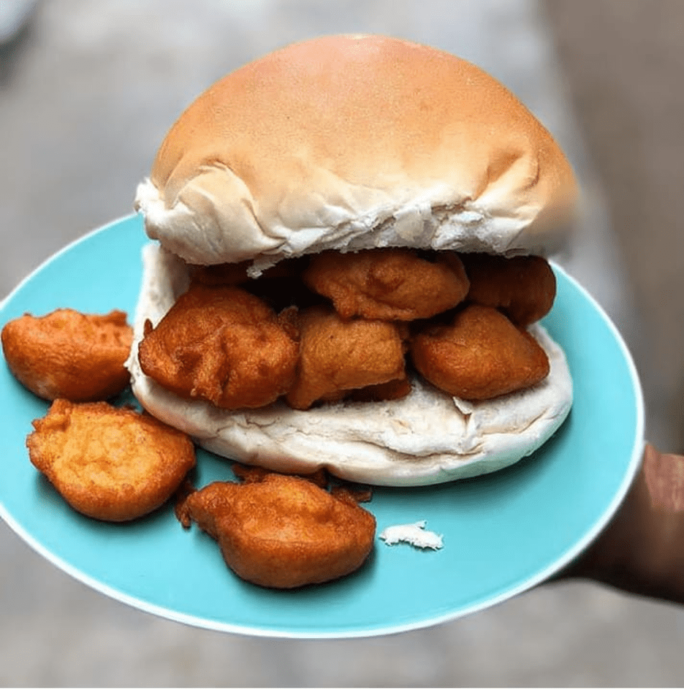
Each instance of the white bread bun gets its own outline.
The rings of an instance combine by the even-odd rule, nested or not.
[[[134,325],[134,344],[128,362],[134,395],[151,414],[192,436],[199,445],[222,456],[284,472],[307,473],[324,466],[337,477],[373,485],[404,486],[427,485],[479,475],[501,469],[532,453],[553,435],[566,418],[572,403],[572,381],[563,351],[538,324],[530,329],[550,357],[550,373],[542,383],[520,392],[489,401],[473,403],[451,397],[423,381],[414,379],[412,392],[404,399],[386,402],[329,404],[306,411],[297,411],[280,402],[258,410],[225,411],[201,400],[186,400],[166,390],[141,371],[137,350],[147,318],[155,326],[189,284],[187,266],[175,255],[152,242],[143,251],[144,274]]]
[[[327,36],[283,48],[232,72],[199,96],[174,124],[159,149],[150,178],[139,185],[135,204],[144,215],[147,233],[190,263],[209,264],[254,260],[253,274],[285,258],[331,249],[345,251],[384,246],[405,246],[444,250],[547,255],[562,239],[569,225],[577,193],[572,168],[549,133],[506,87],[472,64],[442,51],[398,39],[362,35]]]
[[[203,265],[252,260],[252,277],[281,260],[328,249],[344,251],[393,246],[455,251],[549,255],[563,240],[572,220],[577,191],[572,169],[549,133],[507,89],[477,67],[447,53],[405,41],[375,36],[330,36],[286,47],[234,71],[207,90],[180,116],[161,145],[150,175],[137,189],[136,206],[144,215],[146,233],[162,245],[150,244],[145,251],[145,274],[135,321],[136,339],[128,362],[135,395],[150,413],[190,434],[204,447],[226,457],[287,472],[309,472],[323,466],[342,478],[379,485],[426,485],[490,472],[514,463],[540,447],[562,424],[572,405],[572,384],[564,354],[539,325],[530,329],[550,357],[551,372],[541,385],[488,402],[470,403],[454,398],[419,380],[408,397],[392,402],[327,404],[301,413],[280,402],[258,410],[226,412],[200,400],[184,400],[161,387],[141,372],[136,352],[146,318],[156,325],[188,283],[186,262]]]

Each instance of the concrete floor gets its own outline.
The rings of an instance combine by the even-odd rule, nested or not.
[[[32,24],[0,52],[0,297],[49,255],[91,229],[130,212],[135,185],[145,175],[161,138],[177,114],[199,91],[228,70],[278,45],[324,32],[365,31],[404,36],[455,52],[483,66],[514,90],[557,136],[575,165],[585,190],[586,210],[568,266],[612,314],[647,374],[644,383],[649,406],[649,438],[671,448],[678,438],[677,415],[666,412],[681,380],[681,300],[664,304],[661,297],[679,290],[673,266],[650,273],[643,262],[654,257],[637,243],[644,227],[661,238],[682,222],[673,209],[682,202],[678,184],[682,133],[662,113],[673,108],[680,72],[663,49],[676,46],[677,2],[653,1],[659,11],[645,12],[634,2],[539,3],[532,0],[340,0],[332,4],[301,0],[201,0],[191,3],[174,0],[57,0],[39,5]],[[0,535],[0,685],[13,686],[677,686],[684,680],[684,619],[680,608],[639,600],[584,583],[546,586],[473,616],[419,632],[369,640],[306,642],[264,640],[198,630],[150,616],[111,600],[74,581],[35,554],[3,525]],[[644,211],[634,169],[639,168],[648,158],[648,212]],[[637,43],[617,5],[642,23]],[[616,93],[622,95],[615,120],[606,115]],[[668,184],[660,186],[650,174],[667,170]],[[636,89],[648,85],[648,108]],[[657,368],[650,363],[649,352],[659,352]],[[637,80],[633,75],[638,64],[647,71]],[[649,78],[658,67],[659,89]],[[646,125],[653,112],[662,118]],[[646,146],[646,135],[660,143]],[[638,153],[631,144],[641,136]]]

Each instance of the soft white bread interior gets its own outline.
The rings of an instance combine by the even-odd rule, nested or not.
[[[324,466],[340,478],[377,485],[404,486],[433,484],[492,472],[514,463],[535,451],[555,433],[570,412],[573,394],[572,382],[564,353],[539,324],[530,329],[550,357],[550,374],[542,383],[518,393],[485,402],[471,403],[454,398],[417,379],[409,396],[399,401],[329,404],[306,411],[296,411],[279,402],[258,410],[226,411],[199,400],[186,400],[164,389],[140,370],[137,352],[147,318],[155,326],[189,284],[187,265],[180,259],[154,242],[144,248],[144,276],[134,324],[135,340],[128,362],[134,394],[143,406],[156,417],[189,434],[203,447],[226,457],[278,471],[308,473]]]
[[[239,68],[202,93],[177,120],[161,145],[150,175],[137,189],[136,206],[144,215],[147,233],[190,263],[209,264],[254,260],[253,275],[282,259],[332,248],[344,251],[385,245],[516,254],[547,254],[555,249],[570,226],[578,188],[571,167],[551,135],[512,93],[481,69],[448,53],[402,40],[375,36],[329,36],[289,46]]]

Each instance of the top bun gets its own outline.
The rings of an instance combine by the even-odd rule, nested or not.
[[[513,94],[481,69],[448,53],[406,41],[379,36],[347,35],[320,38],[282,48],[227,75],[198,97],[173,125],[159,150],[150,175],[137,189],[136,208],[144,214],[147,234],[190,263],[209,264],[254,260],[254,274],[282,259],[332,249],[347,251],[380,246],[406,246],[443,250],[546,255],[556,249],[569,226],[578,190],[571,167],[551,135]]]

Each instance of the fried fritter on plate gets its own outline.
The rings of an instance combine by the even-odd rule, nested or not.
[[[450,323],[428,326],[412,338],[410,353],[416,369],[432,384],[451,395],[468,400],[483,400],[493,398],[531,386],[541,381],[548,375],[550,366],[546,352],[528,332],[515,326],[507,317],[494,308],[477,305],[469,305],[458,312]]]
[[[342,253],[330,251],[313,256],[310,264],[303,274],[304,281],[313,290],[332,299],[336,311],[344,318],[358,316],[369,319],[398,320],[406,321],[428,318],[454,307],[464,299],[470,284],[457,254],[437,255],[433,261],[423,258],[412,249],[398,248],[386,248],[360,251],[356,253]]]
[[[26,314],[7,323],[2,330],[2,346],[9,369],[24,386],[40,397],[51,401],[57,398],[64,398],[75,402],[105,400],[121,392],[129,384],[129,374],[124,365],[131,347],[133,335],[125,312],[115,310],[106,315],[86,314],[65,307],[39,317]]]
[[[261,299],[237,287],[217,287],[195,284],[179,298],[155,328],[149,325],[139,348],[139,359],[142,370],[164,387],[184,397],[205,399],[219,407],[227,409],[254,408],[268,405],[289,390],[294,380],[299,349],[298,336],[295,321],[284,314],[278,315]]]
[[[539,320],[551,310],[556,296],[556,278],[550,265],[544,258],[537,256],[520,256],[508,258],[502,256],[478,253],[465,254],[461,257],[470,281],[468,300],[481,305],[498,308],[509,317],[512,322],[519,326],[527,326]]]
[[[187,435],[166,425],[147,414],[141,414],[132,409],[115,407],[105,402],[73,403],[59,398],[53,402],[46,416],[33,422],[34,430],[27,438],[30,460],[37,469],[42,472],[71,507],[89,517],[115,522],[128,521],[150,513],[169,499],[195,464],[195,448]]]
[[[350,391],[405,378],[405,347],[402,327],[394,323],[377,320],[357,319],[343,319],[331,308],[320,306],[303,310],[299,316],[301,347],[295,382],[286,396],[287,404],[296,409],[305,410],[318,401],[336,401],[341,399]]]
[[[217,541],[226,564],[242,579],[267,588],[288,589],[325,582],[350,574],[362,566],[373,548],[376,526],[375,517],[358,504],[352,492],[344,489],[332,493],[304,478],[261,471],[247,476],[245,483],[215,482],[187,496],[177,513],[183,524],[195,523]]]

